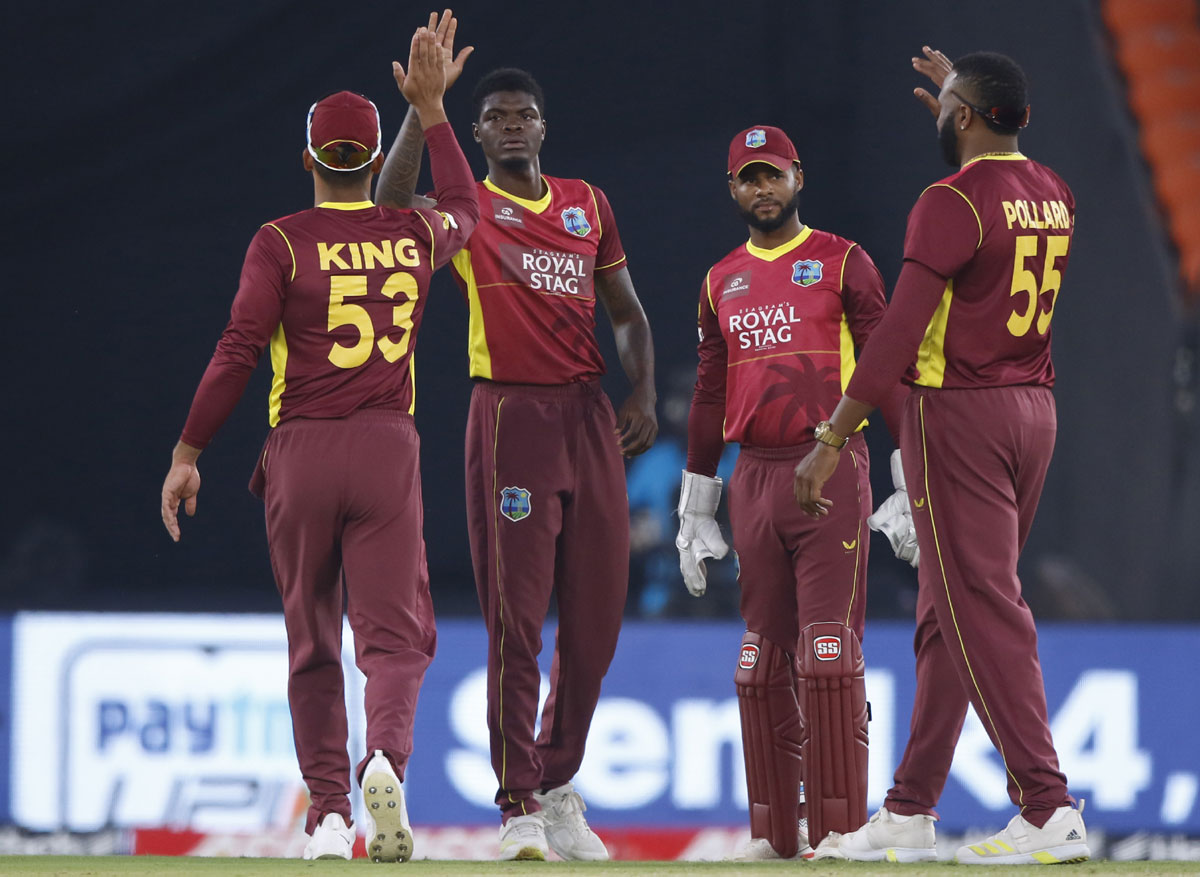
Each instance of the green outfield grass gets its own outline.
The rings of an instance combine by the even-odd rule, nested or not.
[[[274,877],[278,875],[303,875],[309,877],[346,874],[395,873],[398,868],[406,875],[485,875],[525,874],[536,875],[674,875],[735,875],[752,873],[869,874],[891,873],[903,877],[948,876],[952,868],[961,874],[974,873],[984,877],[1010,877],[1038,873],[1042,870],[1025,866],[974,868],[947,863],[908,865],[889,865],[830,861],[816,862],[726,863],[671,862],[535,863],[460,861],[420,861],[399,865],[373,864],[362,858],[351,862],[309,862],[280,859],[139,857],[0,856],[0,875],[7,877],[58,875],[65,877],[138,877],[145,875],[220,875],[224,877]],[[1097,861],[1062,867],[1052,872],[1057,877],[1082,877],[1086,875],[1175,875],[1200,874],[1200,862],[1119,862]]]

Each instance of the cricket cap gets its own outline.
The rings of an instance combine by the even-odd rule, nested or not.
[[[749,164],[757,162],[765,163],[784,171],[794,162],[799,162],[798,153],[793,143],[780,128],[769,126],[754,126],[741,132],[734,137],[730,144],[728,162],[728,173],[734,177]]]
[[[328,96],[313,104],[308,113],[307,126],[307,149],[315,160],[333,171],[355,171],[369,164],[381,151],[381,127],[379,113],[374,103],[362,96],[348,91],[342,91]]]

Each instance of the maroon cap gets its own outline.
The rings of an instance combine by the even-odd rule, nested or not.
[[[371,101],[360,95],[347,91],[341,91],[314,103],[309,111],[307,126],[308,152],[321,164],[335,171],[354,171],[370,163],[381,150],[381,126],[377,108]]]
[[[800,161],[797,150],[786,134],[780,128],[769,126],[754,126],[741,132],[734,137],[729,147],[728,170],[729,175],[737,175],[746,165],[756,162],[766,163],[780,170],[785,170],[794,162]]]

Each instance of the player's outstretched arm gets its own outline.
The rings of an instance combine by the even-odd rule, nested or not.
[[[911,59],[912,65],[915,70],[927,76],[940,89],[952,68],[952,63],[941,51],[933,49],[928,46],[922,46],[923,57],[915,57]],[[913,95],[929,109],[935,117],[939,114],[940,108],[937,98],[924,88],[916,88]]]
[[[401,207],[432,207],[437,202],[415,193],[420,171],[423,147],[422,128],[417,112],[410,106],[380,174],[376,190],[376,202],[384,206]],[[435,40],[443,55],[447,91],[461,75],[466,60],[474,50],[473,46],[464,47],[456,56],[453,50],[458,21],[447,8],[440,18],[436,12],[430,14],[428,29],[434,32]]]
[[[181,534],[178,519],[178,511],[181,501],[188,516],[193,516],[196,511],[198,493],[201,481],[196,462],[201,451],[180,441],[173,452],[171,465],[163,484],[161,500],[161,513],[163,522],[169,534],[175,542],[179,542]]]
[[[621,453],[626,457],[636,456],[651,448],[658,433],[655,406],[657,399],[654,383],[654,360],[650,326],[634,289],[628,269],[622,268],[612,273],[595,277],[595,287],[612,323],[619,357],[623,368],[633,387],[631,395],[618,410],[616,432]]]

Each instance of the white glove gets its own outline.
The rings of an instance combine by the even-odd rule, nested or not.
[[[901,453],[898,449],[892,453],[890,460],[893,483],[896,489],[867,520],[868,526],[873,530],[883,533],[889,541],[896,556],[916,568],[919,564],[919,549],[905,482],[902,464]]]
[[[704,559],[709,558],[722,559],[729,549],[714,518],[719,501],[723,482],[720,478],[711,478],[684,470],[678,508],[680,527],[675,543],[680,553],[680,567],[688,591],[694,596],[702,596],[706,590],[706,573]]]

